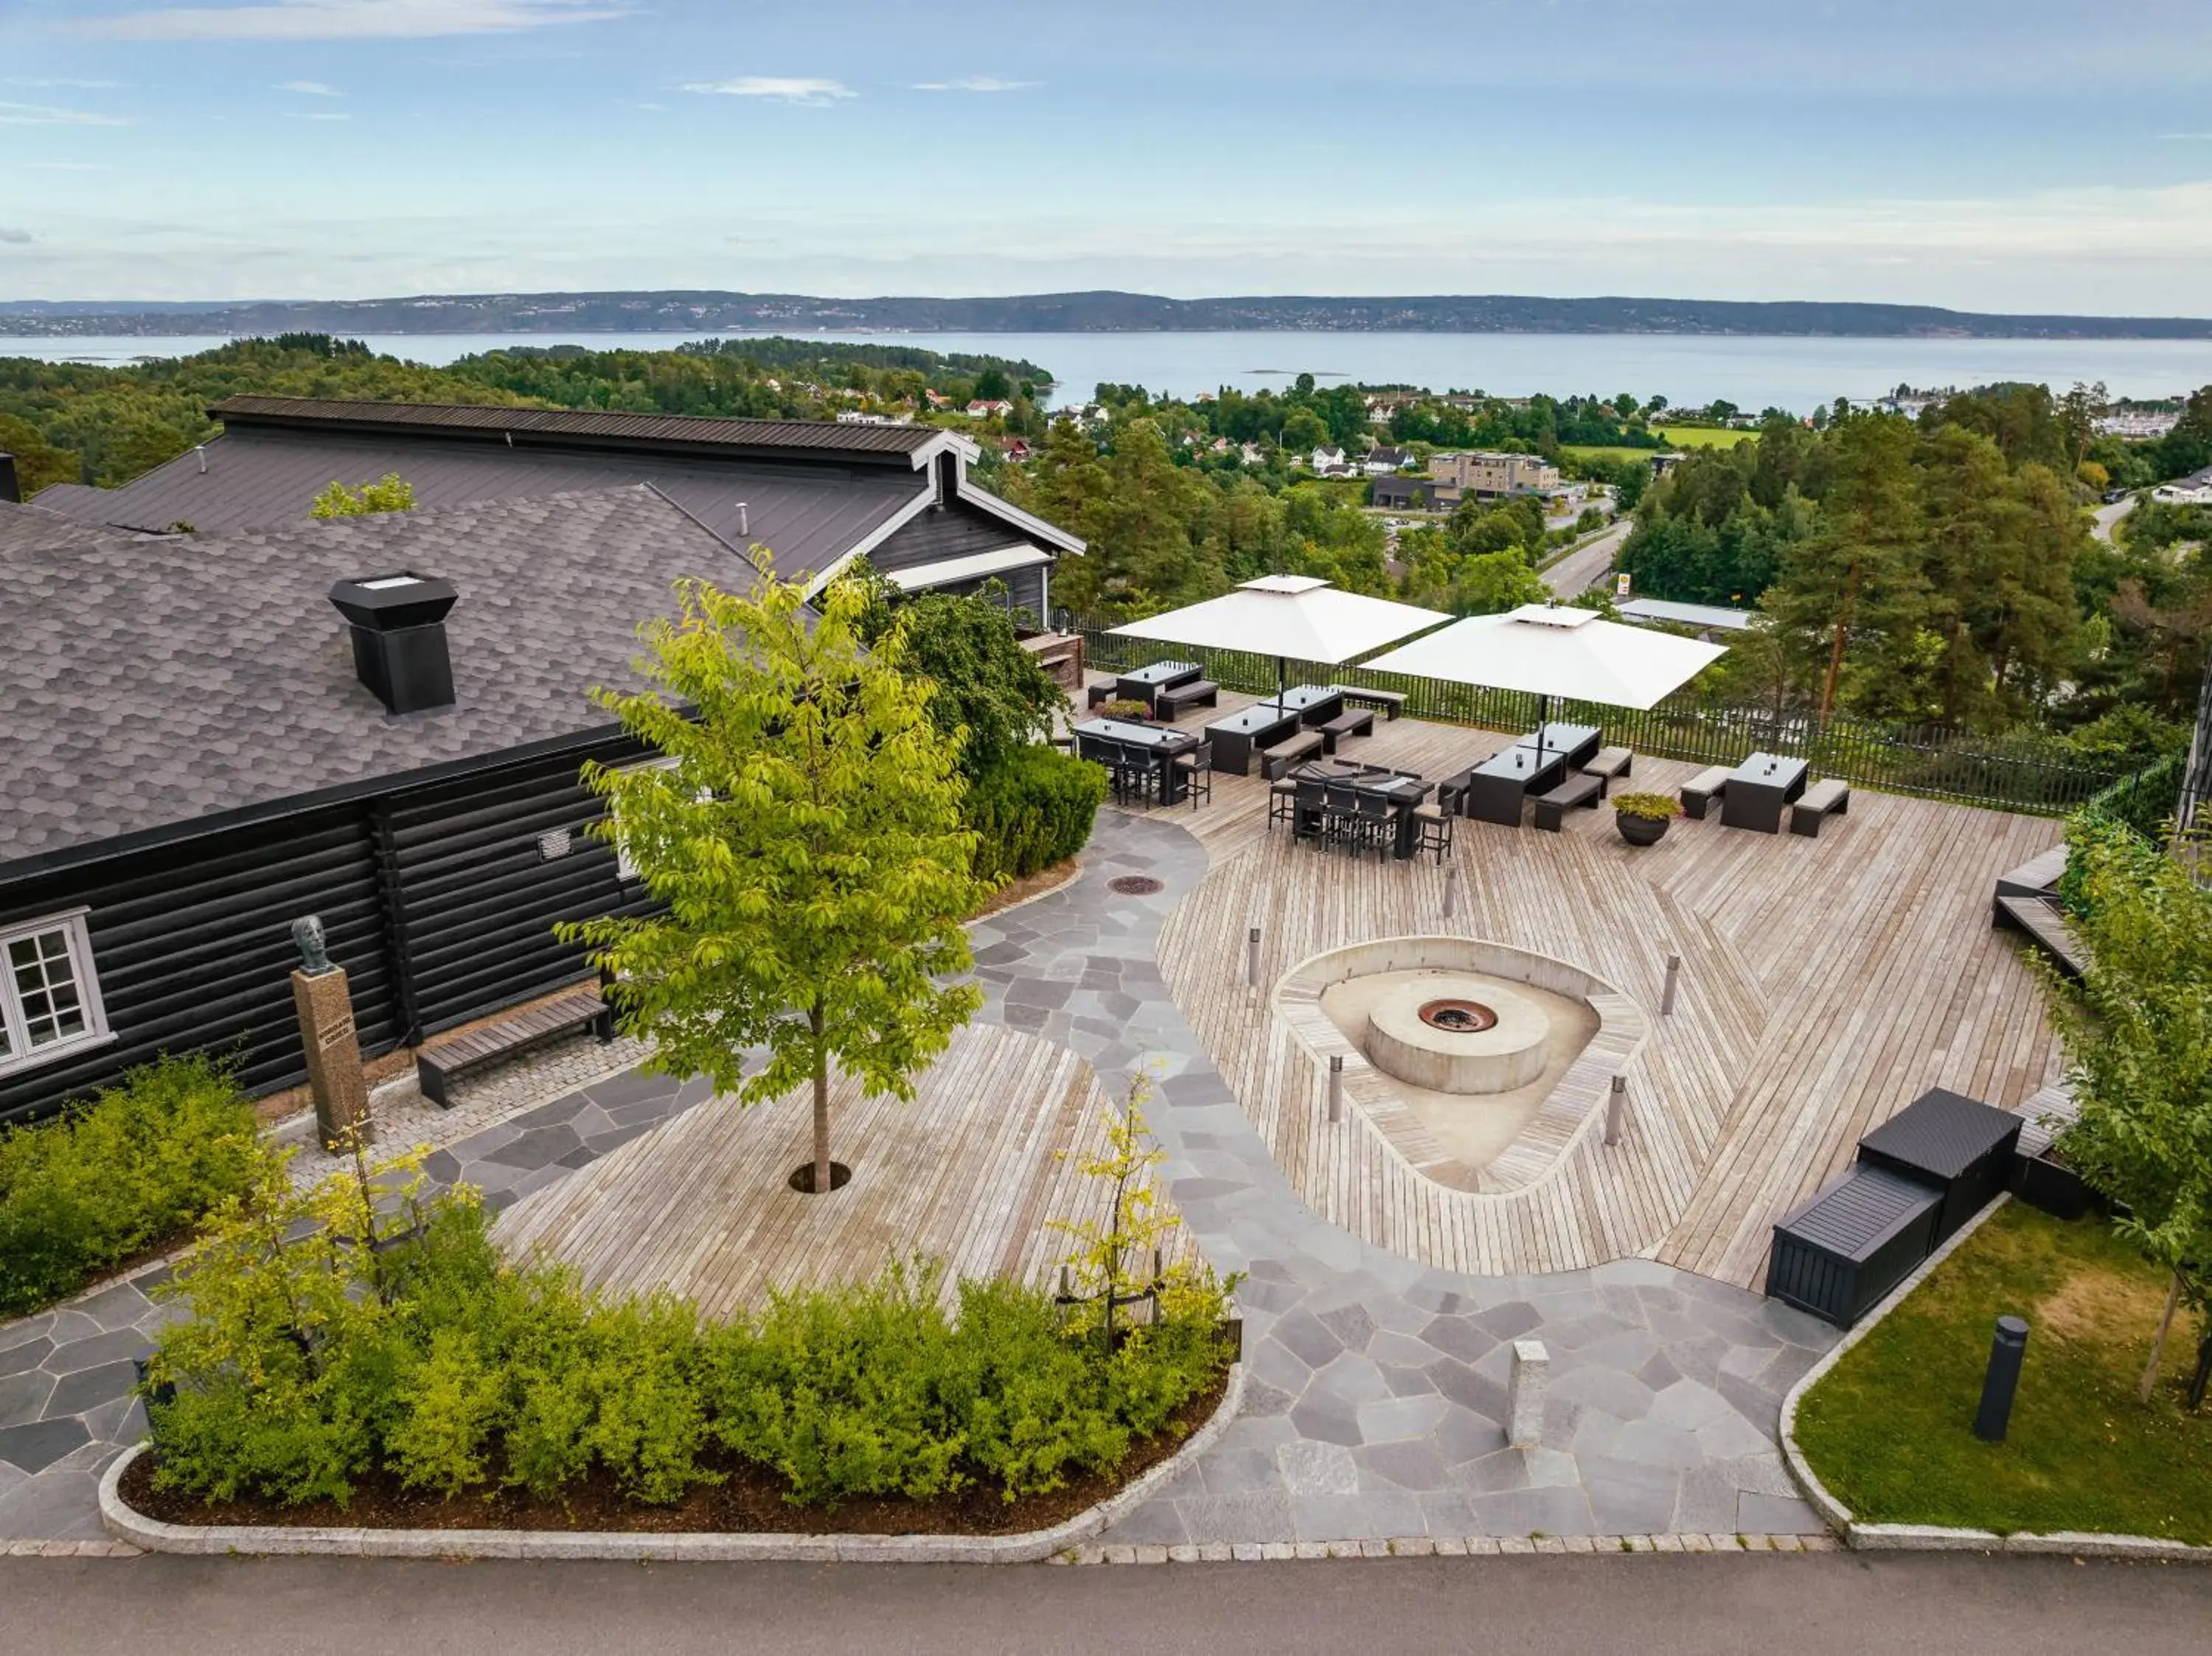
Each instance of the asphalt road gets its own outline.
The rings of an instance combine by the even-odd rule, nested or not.
[[[1542,579],[1556,597],[1565,600],[1577,596],[1609,573],[1620,546],[1632,526],[1632,519],[1624,517],[1593,540],[1542,572]]]
[[[1927,1652],[1957,1656],[2124,1651],[2129,1656],[2201,1656],[2212,1644],[2212,1569],[2033,1558],[1832,1556],[1583,1556],[1066,1568],[420,1563],[301,1559],[0,1560],[0,1650],[48,1656],[93,1653],[187,1656],[392,1650],[416,1656],[509,1652],[551,1656],[608,1652],[694,1653],[1036,1652],[1373,1653],[1506,1651],[1520,1656],[1829,1656],[1829,1653]]]
[[[2109,542],[2113,539],[2113,531],[2118,522],[2130,513],[2138,503],[2139,496],[2131,494],[2119,501],[2099,506],[2093,512],[2093,534],[2097,538]]]

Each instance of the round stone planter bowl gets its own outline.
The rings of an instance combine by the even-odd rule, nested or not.
[[[1617,811],[1615,820],[1620,833],[1624,840],[1633,846],[1650,846],[1657,843],[1667,833],[1672,819],[1668,817],[1650,817]]]

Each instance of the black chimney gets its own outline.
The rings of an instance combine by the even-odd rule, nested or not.
[[[0,451],[0,500],[21,503],[21,496],[19,476],[14,455]]]
[[[349,623],[357,676],[396,715],[452,706],[455,693],[443,620],[458,598],[457,588],[447,579],[405,572],[334,584],[329,597]]]

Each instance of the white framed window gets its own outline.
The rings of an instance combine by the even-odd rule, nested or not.
[[[0,927],[0,1076],[27,1068],[111,1039],[100,1000],[84,917],[88,911],[81,909]]]

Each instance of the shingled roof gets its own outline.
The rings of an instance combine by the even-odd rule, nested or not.
[[[725,454],[803,454],[917,466],[917,457],[963,441],[940,428],[916,425],[863,424],[817,421],[747,419],[594,410],[552,409],[477,404],[434,404],[240,394],[214,403],[208,413],[230,427],[308,424],[323,428],[430,430],[493,440],[533,436],[640,445],[663,451],[674,447]]]
[[[591,686],[629,682],[640,622],[672,609],[672,585],[689,574],[738,585],[754,574],[745,560],[654,488],[638,485],[446,510],[422,510],[222,537],[70,538],[9,552],[0,587],[0,877],[27,858],[42,867],[117,837],[256,815],[311,796],[342,797],[389,779],[604,728],[612,722],[586,699]],[[452,709],[394,719],[356,679],[346,626],[327,599],[333,581],[406,569],[451,579],[461,594],[447,623],[457,697]]]

